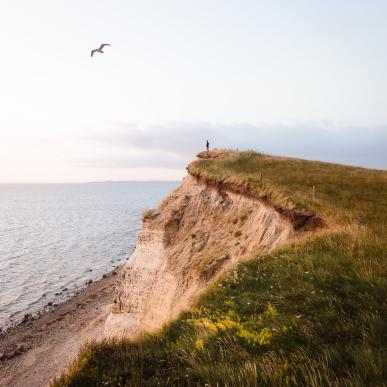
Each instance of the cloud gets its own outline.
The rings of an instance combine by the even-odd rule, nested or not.
[[[146,154],[132,155],[115,155],[113,154],[109,156],[99,157],[94,157],[90,159],[80,161],[81,164],[86,167],[98,168],[117,169],[124,168],[122,169],[131,168],[158,168],[181,169],[185,167],[189,161],[188,159],[175,154],[151,153]]]
[[[88,161],[98,167],[154,167],[183,168],[197,153],[205,148],[205,143],[208,138],[211,147],[241,149],[252,149],[266,153],[357,165],[374,168],[387,168],[387,126],[371,127],[351,127],[337,128],[329,124],[319,125],[306,123],[297,125],[253,125],[246,123],[240,123],[217,125],[205,122],[195,122],[193,123],[176,123],[168,125],[151,126],[140,128],[130,124],[122,123],[110,130],[88,138],[112,149],[117,150],[112,157],[97,158],[93,161]],[[136,154],[130,155],[130,149],[134,149]]]

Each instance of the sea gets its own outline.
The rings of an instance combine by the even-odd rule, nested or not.
[[[141,227],[143,210],[156,207],[170,192],[178,186],[179,182],[104,182],[102,183],[56,184],[0,184],[0,332],[18,323],[27,315],[36,316],[42,311],[67,299],[86,286],[89,281],[95,281],[126,261],[135,248],[136,236]]]

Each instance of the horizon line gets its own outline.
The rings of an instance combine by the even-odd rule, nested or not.
[[[52,182],[0,182],[0,185],[6,185],[16,184],[25,185],[32,184],[30,185],[39,184],[96,184],[119,183],[142,183],[161,182],[159,183],[166,182],[164,183],[173,182],[180,182],[181,180],[182,179],[170,180],[159,180],[152,179],[148,180],[113,180],[91,181],[74,181]]]

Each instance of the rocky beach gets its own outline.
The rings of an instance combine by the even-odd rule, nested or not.
[[[102,279],[91,284],[63,303],[44,313],[35,319],[26,318],[23,322],[0,335],[0,386],[43,386],[48,385],[50,380],[63,370],[74,358],[85,343],[94,340],[102,340],[104,333],[104,325],[111,308],[117,276],[122,269],[118,268],[106,275]]]

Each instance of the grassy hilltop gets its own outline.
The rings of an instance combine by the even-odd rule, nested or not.
[[[219,182],[230,182],[254,189],[268,196],[277,203],[318,213],[328,225],[319,231],[263,256],[255,256],[224,276],[208,290],[194,310],[183,315],[156,335],[148,336],[136,342],[124,340],[88,344],[65,374],[53,382],[53,386],[92,386],[96,385],[121,386],[274,386],[278,385],[307,386],[378,386],[385,385],[387,378],[387,223],[387,172],[319,162],[268,156],[250,152],[218,151],[218,158],[198,160],[190,164],[190,171],[206,179]],[[315,186],[315,201],[311,193]]]

